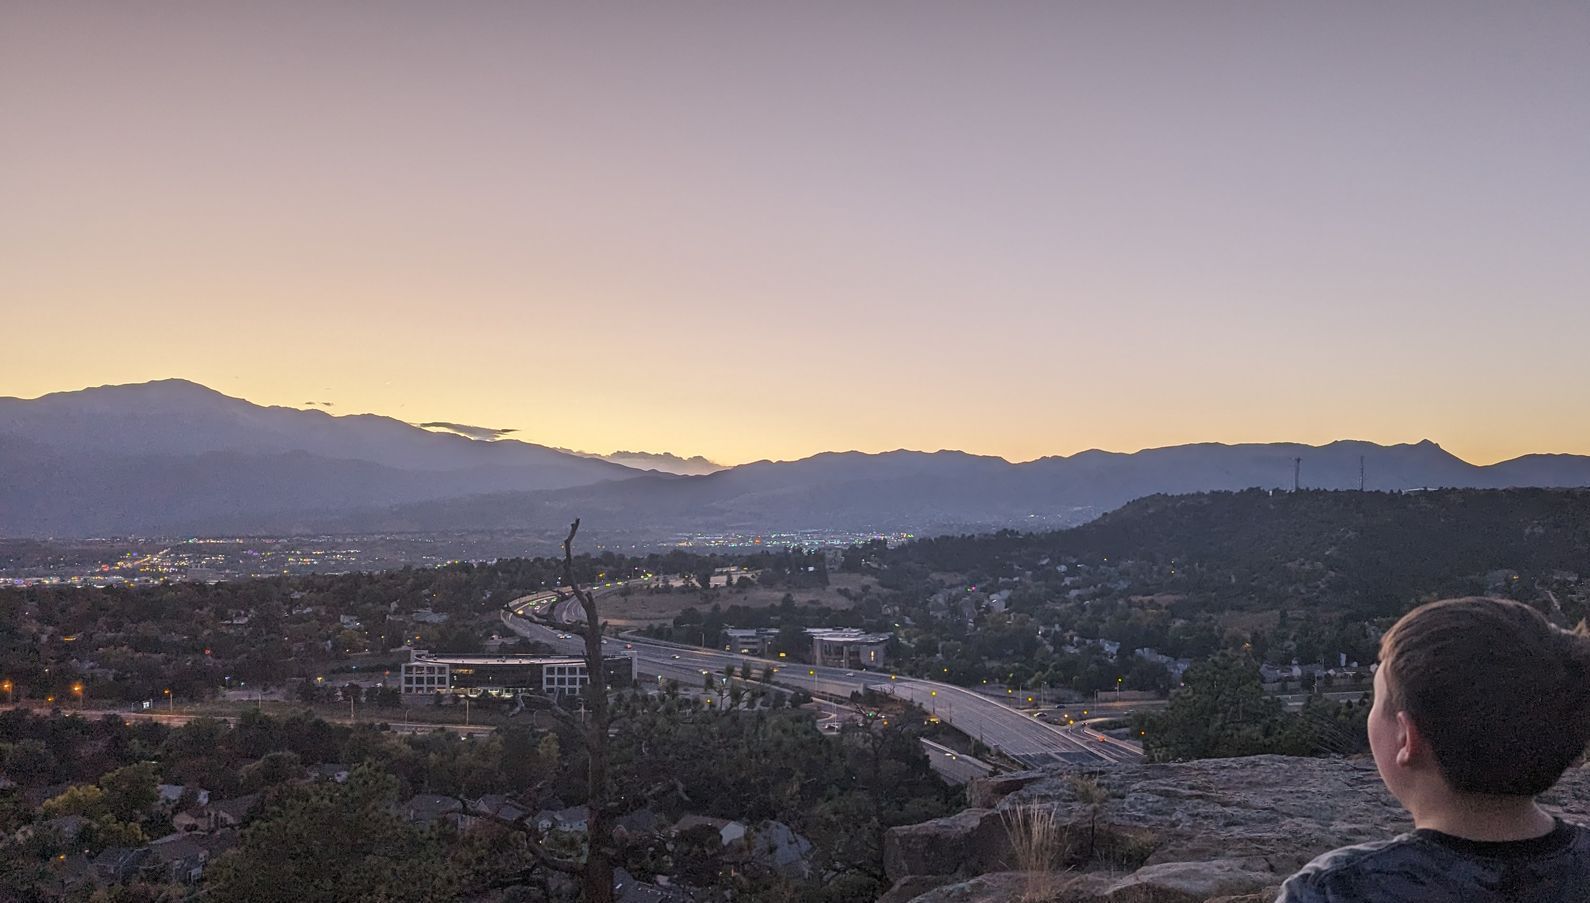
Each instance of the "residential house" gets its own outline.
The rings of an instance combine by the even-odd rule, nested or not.
[[[715,817],[690,814],[680,818],[673,826],[673,833],[682,834],[698,828],[709,828],[721,836],[722,829],[729,824],[729,820]]]
[[[193,834],[193,840],[206,850],[211,861],[235,846],[240,842],[240,832],[234,829],[227,829],[204,834]]]
[[[987,607],[990,612],[997,613],[1001,613],[1005,611],[1013,591],[1008,589],[1004,589],[990,595],[987,603]]]
[[[221,828],[241,826],[252,813],[259,800],[259,794],[251,794],[215,803],[208,807],[211,818],[210,830],[216,830]]]
[[[721,845],[726,847],[745,842],[748,832],[747,826],[740,822],[726,819],[695,815],[686,815],[676,822],[673,829],[676,834],[684,833],[693,829],[710,828],[717,834]]]
[[[643,808],[625,814],[615,820],[614,829],[615,836],[635,838],[654,835],[662,832],[667,826],[666,819],[651,809]]]
[[[138,874],[140,868],[150,855],[149,847],[132,848],[113,847],[103,850],[93,861],[93,870],[100,880],[107,883],[122,883],[130,880]]]
[[[730,846],[745,841],[748,833],[748,827],[739,821],[731,821],[720,829],[719,833],[721,841],[724,846]]]
[[[434,794],[417,794],[401,805],[399,814],[405,820],[425,829],[444,822],[449,822],[455,825],[459,824],[463,806],[457,797]]]
[[[209,857],[208,851],[191,836],[185,833],[174,833],[153,841],[143,848],[149,852],[139,871],[144,876],[156,881],[167,881],[191,884],[199,881]]]
[[[157,786],[158,801],[161,806],[168,809],[174,808],[183,802],[185,793],[191,793],[190,800],[200,806],[208,805],[210,795],[209,790],[185,785],[161,784]]]
[[[555,831],[571,833],[582,833],[587,829],[588,809],[584,806],[575,806],[557,810],[543,810],[535,815],[536,827],[542,832]]]
[[[206,807],[193,807],[179,812],[172,816],[173,827],[179,832],[194,832],[211,830],[214,825],[214,814]]]
[[[347,781],[351,770],[348,765],[340,763],[321,763],[313,766],[309,769],[311,776],[318,780],[341,784]]]
[[[786,878],[801,879],[809,876],[813,868],[812,859],[814,845],[806,838],[797,833],[785,823],[769,820],[758,825],[752,834],[748,849],[748,858],[769,868]]]
[[[481,821],[502,822],[517,822],[530,816],[530,810],[508,797],[498,794],[489,794],[480,797],[469,804],[466,811],[468,815],[476,817]]]
[[[674,888],[641,882],[624,869],[619,868],[614,871],[614,898],[617,903],[691,903],[695,898],[687,893]]]

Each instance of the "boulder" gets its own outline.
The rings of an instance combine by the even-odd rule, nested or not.
[[[910,903],[1010,903],[1014,901],[1030,903],[1091,903],[1107,899],[1104,895],[1112,882],[1108,876],[1097,874],[1073,874],[1062,872],[1042,874],[1014,871],[991,873],[943,885],[912,899]]]
[[[1058,816],[1054,849],[1062,865],[1091,879],[1054,899],[1098,899],[1121,903],[1182,903],[1227,898],[1233,903],[1268,903],[1283,880],[1319,854],[1343,846],[1392,837],[1412,827],[1407,814],[1385,790],[1369,758],[1351,760],[1262,756],[1168,764],[1123,765],[1087,770],[1060,768],[973,780],[966,793],[976,807],[922,824],[890,829],[885,836],[885,869],[899,887],[911,875],[954,876],[957,880],[918,896],[924,901],[996,899],[994,888],[1008,889],[1023,882],[1014,871],[1006,815],[1022,806],[1053,807]],[[1578,823],[1590,823],[1590,770],[1575,767],[1541,800],[1548,810]],[[1108,797],[1096,811],[1078,799],[1078,779],[1096,784]],[[1110,885],[1101,886],[1090,878],[1113,870]]]
[[[1031,784],[1049,779],[1052,776],[1042,771],[1028,771],[1004,774],[998,774],[971,780],[966,789],[968,806],[972,808],[992,808],[1004,797]]]
[[[1281,884],[1274,884],[1254,893],[1215,897],[1210,899],[1204,903],[1273,903],[1279,895],[1281,888]]]
[[[1116,903],[1202,903],[1213,898],[1254,892],[1275,882],[1275,873],[1265,870],[1256,870],[1253,863],[1240,860],[1220,859],[1210,861],[1163,863],[1144,867],[1111,885],[1104,893],[1103,899]]]
[[[906,877],[897,882],[882,896],[878,899],[877,903],[910,903],[930,891],[948,884],[955,883],[956,879],[952,876],[939,876],[918,875]]]
[[[1004,868],[1008,860],[1009,842],[1001,817],[997,813],[984,809],[969,809],[953,815],[918,824],[890,829],[884,838],[884,868],[891,881],[914,875],[943,875],[972,874]]]
[[[943,883],[910,897],[908,891],[923,886],[915,882],[938,879],[911,878],[898,884],[880,903],[1046,903],[1205,903],[1273,903],[1279,886],[1252,883],[1253,875],[1234,864],[1204,870],[1196,868],[1207,863],[1178,863],[1152,867],[1158,874],[1122,878],[1103,873],[1054,872],[1041,875],[1016,871],[997,872]],[[1209,889],[1229,889],[1236,886],[1267,889],[1237,896],[1205,897]]]

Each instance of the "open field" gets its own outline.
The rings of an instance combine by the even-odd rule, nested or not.
[[[779,605],[786,594],[793,596],[797,604],[813,603],[839,609],[852,607],[852,601],[839,593],[842,588],[859,598],[865,586],[875,589],[876,581],[868,576],[853,574],[830,574],[830,586],[795,589],[754,587],[746,589],[714,589],[704,594],[699,591],[648,592],[639,589],[628,594],[618,593],[603,596],[600,601],[602,617],[618,627],[631,628],[669,622],[688,607],[703,611],[715,604],[725,608],[736,605],[758,608]]]

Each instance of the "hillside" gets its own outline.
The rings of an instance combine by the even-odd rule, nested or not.
[[[640,471],[515,440],[483,442],[422,429],[392,418],[369,415],[334,416],[323,411],[260,406],[181,379],[95,388],[32,399],[0,399],[0,535],[35,536],[227,530],[276,515],[304,523],[350,510],[508,490],[546,490],[637,476]]]
[[[1150,592],[1181,597],[1180,611],[1272,610],[1289,606],[1368,617],[1398,614],[1420,597],[1497,591],[1554,597],[1565,607],[1571,598],[1550,592],[1552,582],[1578,583],[1590,563],[1590,490],[1513,489],[1378,493],[1307,491],[1295,493],[1254,490],[1143,498],[1077,528],[1041,534],[945,537],[911,544],[880,555],[888,567],[997,575],[1043,568],[1043,584],[1078,584],[1078,572],[1106,573],[1121,593]],[[1073,562],[1064,577],[1056,569],[1059,562]]]
[[[1077,525],[1135,499],[1156,494],[1290,488],[1295,458],[1304,458],[1305,488],[1357,489],[1362,459],[1369,488],[1390,491],[1440,487],[1501,488],[1527,476],[1547,486],[1590,486],[1590,459],[1557,455],[1548,462],[1471,466],[1431,443],[1387,447],[1361,442],[1339,442],[1317,447],[1288,444],[1187,446],[1125,454],[1094,452],[1017,464],[998,458],[955,452],[828,453],[792,462],[756,462],[705,476],[686,477],[658,474],[555,491],[502,493],[348,512],[323,524],[325,529],[346,532],[407,530],[516,529],[548,526],[580,515],[598,529],[620,529],[662,537],[685,531],[764,531],[776,529],[817,529],[946,534],[1004,529],[1044,530]]]
[[[0,536],[18,537],[136,534],[173,535],[417,532],[473,530],[546,531],[582,516],[594,531],[643,543],[663,542],[682,532],[761,533],[788,530],[934,534],[1074,526],[1143,496],[1257,488],[1358,489],[1393,491],[1435,487],[1590,486],[1590,456],[1533,455],[1489,466],[1473,466],[1429,441],[1389,446],[1346,440],[1319,446],[1294,444],[1198,444],[1120,453],[1095,450],[1019,463],[956,451],[830,452],[795,461],[762,461],[702,474],[712,465],[659,453],[623,453],[608,457],[634,467],[507,438],[472,439],[456,430],[424,429],[387,417],[260,406],[179,379],[137,385],[102,387],[32,399],[0,398]]]

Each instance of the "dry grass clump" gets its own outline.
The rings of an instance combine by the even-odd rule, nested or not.
[[[1064,824],[1059,818],[1054,805],[1027,804],[1004,810],[1001,817],[1010,842],[1015,866],[1026,876],[1019,900],[1031,903],[1048,899],[1053,893],[1058,882],[1058,873],[1070,850]]]

